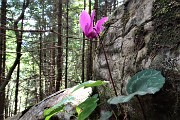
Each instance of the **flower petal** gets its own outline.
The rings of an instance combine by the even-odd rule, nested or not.
[[[90,25],[88,30],[90,34],[93,30],[93,23],[95,14],[95,10],[93,10],[91,16],[91,20]]]
[[[84,33],[86,37],[87,37],[89,33],[90,33],[88,23],[85,27]]]
[[[91,16],[91,21],[94,21],[95,11],[96,10],[93,10]]]
[[[108,19],[108,17],[103,17],[102,19],[98,20],[95,26],[96,31],[98,34],[102,31],[104,27],[102,26]]]
[[[91,22],[91,18],[89,14],[84,10],[83,10],[80,15],[79,22],[80,20],[80,27],[81,27],[83,32],[85,33],[86,29],[89,29]]]
[[[89,34],[88,33],[86,37],[90,38],[91,39],[99,37],[98,36],[98,35],[94,29],[93,32],[92,30]]]

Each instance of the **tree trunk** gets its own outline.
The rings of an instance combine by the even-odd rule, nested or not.
[[[40,47],[39,54],[39,100],[41,101],[43,98],[43,88],[42,75],[42,33],[40,33],[39,42],[40,42],[39,49]]]
[[[10,101],[9,103],[10,99],[9,101],[10,91],[10,85],[8,85],[6,93],[6,97],[5,100],[6,98],[5,105],[5,118],[9,117],[9,109],[8,109],[10,105]]]
[[[52,38],[51,49],[52,47],[50,54],[51,52],[50,57],[50,82],[49,93],[51,94],[55,92],[55,40],[53,32],[51,36],[52,36],[51,40]]]
[[[50,67],[49,76],[49,81],[50,85],[47,87],[49,87],[48,89],[49,93],[48,95],[52,94],[56,92],[56,76],[55,78],[56,74],[55,72],[56,68],[56,62],[55,60],[57,56],[56,55],[56,34],[52,32],[51,34],[50,32],[50,35],[51,43],[48,44],[50,44],[49,46],[51,47],[50,52],[50,64],[49,69]],[[58,6],[59,1],[54,1],[53,4],[53,12],[52,16],[49,16],[52,18],[51,23],[53,27],[52,26],[52,30],[55,30],[56,29],[57,21],[57,9],[59,5]]]
[[[93,66],[92,53],[92,39],[88,41],[87,46],[88,46],[87,53],[87,58],[86,62],[87,60],[86,69],[86,80],[89,81],[87,80],[92,80],[92,66],[93,68],[92,64]],[[89,14],[91,14],[91,0],[89,0]]]
[[[68,28],[69,22],[68,23],[69,19],[68,20],[69,16],[68,13],[69,15],[69,7],[68,9],[69,0],[66,0],[66,59],[65,72],[65,88],[69,87],[68,86],[68,38],[69,32],[68,34],[69,26]]]
[[[60,83],[62,82],[62,76],[63,62],[63,57],[62,59],[63,52],[63,48],[61,47],[63,47],[62,43],[63,45],[62,40],[61,34],[62,28],[62,0],[59,0],[58,13],[58,46],[57,61],[57,74],[56,87],[56,91],[59,91],[60,87]]]
[[[0,86],[2,85],[5,79],[5,64],[6,54],[5,50],[6,44],[5,45],[6,41],[6,30],[4,29],[0,29]],[[1,27],[4,28],[6,27],[6,12],[7,4],[7,0],[2,0],[1,5]],[[5,89],[1,90],[0,91],[0,107],[1,105],[0,114],[0,120],[3,120],[4,119],[4,115],[5,99]]]
[[[16,82],[15,95],[15,104],[14,115],[18,114],[17,113],[18,103],[18,99],[19,85],[19,81],[20,67],[20,61],[19,61],[17,69],[17,77]]]

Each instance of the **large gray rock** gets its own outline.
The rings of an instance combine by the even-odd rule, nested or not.
[[[163,75],[166,79],[166,82],[162,90],[154,95],[147,95],[140,98],[144,107],[146,117],[150,120],[156,120],[160,119],[165,120],[180,120],[180,53],[180,29],[179,18],[180,4],[179,0],[126,0],[123,5],[116,9],[109,19],[109,22],[107,22],[105,31],[101,38],[102,38],[105,45],[106,54],[107,54],[113,79],[115,82],[117,91],[120,96],[126,94],[126,86],[128,81],[133,75],[139,71],[144,69],[151,68],[161,71]],[[95,79],[101,79],[109,81],[109,75],[104,55],[101,47],[100,47],[94,62],[95,64]],[[134,99],[129,102],[129,104],[123,107],[132,120],[139,120],[143,119],[142,112],[136,99]],[[100,89],[101,97],[106,100],[110,97],[115,96],[113,89],[109,90],[110,89]],[[102,109],[106,109],[103,106]]]

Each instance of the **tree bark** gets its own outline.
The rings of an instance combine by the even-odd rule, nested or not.
[[[69,14],[68,16],[69,12],[69,7],[68,9],[69,0],[66,0],[66,37],[67,35],[66,40],[66,59],[65,72],[65,88],[69,87],[68,86],[68,38],[69,32],[68,34],[69,26],[68,27],[69,24],[68,19],[69,21],[68,17],[69,19]]]
[[[43,86],[42,82],[43,84],[42,79],[42,33],[40,33],[39,42],[40,42],[39,49],[40,47],[39,54],[39,100],[41,101],[43,98]]]
[[[15,95],[15,104],[14,108],[15,106],[14,111],[14,115],[18,114],[17,113],[18,103],[18,99],[19,85],[19,81],[20,67],[20,61],[19,61],[17,69],[17,75],[16,82]]]
[[[87,43],[88,47],[87,52],[87,59],[86,62],[87,60],[86,71],[86,79],[87,81],[92,79],[92,69],[93,65],[92,54],[92,39],[88,41],[90,43]],[[89,14],[91,14],[91,0],[89,0]]]
[[[63,44],[61,35],[62,27],[62,0],[59,0],[58,13],[58,46],[57,61],[57,74],[56,87],[56,91],[59,91],[61,82],[62,82],[62,74],[63,64],[63,60],[62,56],[63,54],[63,50],[62,48]]]
[[[5,79],[5,68],[6,52],[5,53],[6,46],[6,30],[4,29],[0,29],[0,86],[2,85]],[[7,4],[7,0],[2,0],[1,5],[1,27],[6,27],[6,12]],[[5,90],[3,89],[4,90],[0,90],[0,107],[1,105],[0,114],[0,120],[3,120],[4,119],[4,115],[5,99]]]
[[[19,81],[20,67],[20,57],[18,60],[17,66],[18,64],[17,71],[17,77],[16,82],[15,97],[15,105],[14,114],[17,114],[18,102],[18,98],[19,84],[20,84]],[[14,33],[16,34],[17,44],[19,44],[20,48],[15,49],[19,52],[20,55],[21,53],[21,46],[22,42],[23,32],[17,33],[19,32]],[[23,24],[24,14],[25,10],[23,11],[22,12],[22,18],[20,19],[21,21],[21,30],[23,30]],[[17,24],[14,24],[14,28],[17,29],[18,29],[18,22],[14,22]],[[23,7],[22,5],[22,10],[25,9],[25,0],[24,0]]]

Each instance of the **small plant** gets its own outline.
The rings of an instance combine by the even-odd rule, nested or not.
[[[100,43],[102,46],[105,57],[106,63],[107,63],[108,71],[110,76],[110,80],[114,90],[116,96],[117,96],[117,92],[115,86],[114,79],[113,81],[112,77],[108,61],[107,59],[108,59],[106,54],[105,51],[103,42],[101,40],[99,34],[100,36],[100,34],[104,29],[103,25],[106,21],[107,23],[108,17],[103,17],[99,20],[97,22],[95,26],[94,27],[93,21],[94,23],[95,11],[96,10],[93,10],[91,16],[84,10],[83,10],[80,15],[79,21],[80,25],[81,28],[85,36],[91,40],[94,38],[97,38],[95,39],[99,38],[100,42]]]
[[[143,105],[142,105],[140,100],[138,96],[138,95],[142,96],[143,95],[149,94],[153,94],[160,90],[163,86],[165,82],[165,78],[161,75],[160,71],[158,71],[151,69],[147,69],[142,71],[141,71],[134,75],[129,81],[126,87],[126,88],[128,95],[126,96],[123,95],[114,97],[109,99],[108,102],[110,104],[116,104],[128,102],[130,100],[135,96],[137,98],[141,108],[143,114],[144,120],[146,120],[146,116],[144,112]]]
[[[73,93],[78,92],[79,89],[84,88],[84,89],[88,87],[100,86],[105,84],[108,83],[103,81],[97,80],[99,81],[88,81],[76,86],[75,86],[70,95],[66,97],[61,101],[59,103],[48,109],[44,110],[44,113],[43,114],[45,118],[45,120],[49,120],[51,117],[59,112],[65,111],[64,110],[64,108],[66,104],[71,103],[78,103],[75,101],[75,97],[77,96],[73,96]],[[89,116],[94,110],[97,106],[97,102],[99,99],[98,100],[97,95],[92,96],[94,97],[89,97],[89,93],[86,95],[87,97],[88,98],[79,102],[81,103],[76,106],[76,111],[78,114],[77,118],[79,119],[77,120],[83,120]],[[80,92],[79,94],[81,94]]]
[[[99,96],[96,95],[94,96],[89,98],[80,104],[76,107],[76,111],[78,114],[78,120],[84,120],[86,118],[94,111],[97,106],[97,101],[100,99],[96,98]]]
[[[127,96],[123,96],[123,95],[111,98],[108,101],[109,104],[115,104],[128,102],[131,99],[136,95],[155,94],[154,93],[158,91],[162,88],[164,83],[165,83],[165,78],[161,75],[160,71],[158,71],[151,69],[148,69],[141,71],[134,75],[129,81],[126,87],[127,92],[128,94]]]

